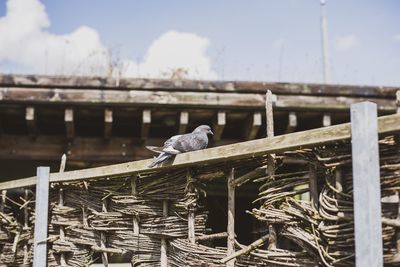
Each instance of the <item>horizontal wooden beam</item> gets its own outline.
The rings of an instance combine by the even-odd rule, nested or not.
[[[243,109],[264,111],[265,106],[265,95],[261,94],[248,93],[190,92],[176,92],[133,90],[126,91],[120,90],[99,90],[36,88],[3,88],[0,88],[0,103],[40,104],[89,105],[124,106],[149,107],[213,108],[214,109]],[[277,99],[273,102],[274,110],[285,110],[294,111],[298,110],[321,111],[348,111],[351,104],[367,100],[367,98],[354,97],[310,96],[276,95]],[[394,96],[393,99],[369,99],[377,104],[379,110],[391,113],[396,111],[396,106]]]
[[[50,182],[55,182],[74,181],[107,177],[123,177],[130,174],[139,173],[164,169],[171,169],[175,168],[227,162],[234,160],[242,159],[269,154],[275,154],[290,150],[331,143],[350,139],[351,135],[350,123],[338,125],[273,137],[260,139],[229,145],[181,154],[177,155],[174,161],[169,165],[148,169],[151,159],[113,165],[102,167],[72,171],[61,173],[52,173],[50,177]],[[400,115],[390,115],[378,118],[378,130],[381,135],[400,132]],[[35,177],[27,178],[6,182],[0,184],[0,190],[34,185],[36,181]]]
[[[126,78],[87,77],[71,76],[54,76],[32,75],[8,75],[4,74],[0,76],[0,86],[19,87],[38,87],[79,88],[85,88],[89,89],[106,88],[130,89],[192,91],[200,90],[206,92],[255,92],[264,94],[267,90],[271,90],[273,94],[322,95],[353,96],[368,96],[394,98],[395,93],[400,87],[376,86],[364,86],[336,85],[293,83],[249,82],[251,81],[209,81],[187,80],[148,79]]]

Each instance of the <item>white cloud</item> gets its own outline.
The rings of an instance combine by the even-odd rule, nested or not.
[[[358,45],[358,40],[356,36],[352,34],[347,35],[341,36],[337,38],[335,43],[337,50],[341,50],[344,51],[353,48]]]
[[[44,5],[38,0],[8,0],[6,16],[0,18],[0,63],[8,62],[18,66],[22,70],[40,74],[93,75],[107,75],[110,69],[111,56],[106,46],[102,43],[98,32],[94,29],[84,25],[69,33],[61,35],[54,34],[47,31],[50,24]],[[208,39],[189,33],[181,33],[169,30],[154,41],[148,49],[143,61],[138,63],[128,59],[121,59],[122,71],[122,76],[168,77],[174,70],[179,68],[187,73],[186,77],[191,78],[214,79],[217,75],[212,71],[210,60],[206,53],[209,43]]]
[[[161,75],[168,77],[172,76],[175,70],[186,73],[188,77],[200,79],[201,78],[215,79],[217,76],[213,70],[212,72],[210,59],[207,57],[206,52],[209,43],[208,39],[196,35],[191,33],[181,33],[174,31],[168,31],[162,35],[152,43],[148,49],[142,62],[136,63],[130,60],[122,62],[124,66],[123,74],[130,76],[140,75],[147,77],[157,77]]]
[[[400,42],[400,34],[396,34],[394,37],[395,40]]]

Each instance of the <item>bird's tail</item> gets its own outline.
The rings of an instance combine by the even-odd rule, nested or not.
[[[157,158],[154,159],[148,167],[151,168],[167,160],[172,157],[172,155],[164,152],[162,153],[160,153]]]

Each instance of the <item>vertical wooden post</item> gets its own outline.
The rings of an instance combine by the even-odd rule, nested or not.
[[[140,232],[139,227],[139,220],[137,215],[134,215],[133,218],[133,232],[135,235],[139,235]],[[134,197],[138,196],[137,195],[137,176],[135,176],[131,178],[131,192]]]
[[[59,206],[62,207],[64,206],[64,194],[63,189],[61,186],[63,185],[60,185],[59,194]],[[63,154],[61,160],[59,172],[62,173],[65,171],[66,161],[66,154]],[[60,240],[63,242],[65,242],[65,231],[64,226],[60,226],[59,230]],[[62,267],[67,266],[65,255],[63,252],[61,252],[60,257],[60,264]]]
[[[343,180],[342,170],[339,165],[339,167],[336,168],[335,173],[335,188],[337,191],[342,192],[343,190],[343,183],[342,178]],[[336,195],[337,200],[341,200],[342,198],[342,197],[338,192]]]
[[[266,94],[266,125],[267,137],[270,137],[269,138],[274,136],[274,130],[273,107],[273,97],[272,93],[269,89]],[[268,249],[276,249],[277,245],[277,234],[276,229],[274,225],[270,224],[268,228],[269,228],[269,238]],[[273,154],[269,154],[267,160],[267,174],[273,177],[275,173],[275,155]]]
[[[396,231],[396,240],[397,254],[400,258],[400,228],[397,228]],[[400,115],[400,91],[399,89],[396,93],[396,97],[397,111],[396,113]],[[398,211],[397,220],[400,220],[400,190],[397,190],[398,202]],[[396,140],[400,145],[400,135],[398,135],[396,139]]]
[[[353,176],[354,212],[355,234],[356,266],[366,266],[383,266],[383,245],[382,240],[381,205],[379,153],[378,141],[377,110],[377,104],[369,102],[364,102],[351,105],[352,158]]]
[[[105,232],[101,232],[100,235],[100,244],[101,248],[106,248],[106,244],[107,240]],[[102,251],[102,262],[105,267],[108,267],[108,256],[107,252]],[[102,212],[107,212],[107,199],[103,199],[102,208]]]
[[[316,210],[318,210],[318,203],[319,205],[318,198],[317,177],[317,173],[316,166],[311,165],[309,169],[309,184],[310,202],[312,207]]]
[[[193,244],[195,244],[195,213],[194,208],[195,210],[195,204],[190,204],[190,206],[188,208],[188,237],[189,241]],[[188,169],[187,172],[187,186],[188,186],[187,190],[187,194],[193,194],[194,192],[192,175],[190,169]]]
[[[235,251],[235,194],[234,173],[234,168],[232,168],[227,180],[228,198],[228,218],[227,231],[228,235],[227,242],[227,256],[228,256],[232,255]],[[231,267],[235,266],[236,259],[233,259],[226,263],[226,267]]]
[[[7,190],[2,190],[1,192],[2,198],[1,196],[2,201],[0,205],[0,212],[4,212],[6,200]]]
[[[161,267],[166,267],[168,266],[167,249],[167,240],[164,238],[162,238],[161,241],[161,257],[160,261],[161,263]],[[164,200],[163,203],[163,215],[164,217],[168,217],[168,200]]]
[[[50,167],[38,167],[37,170],[36,196],[35,209],[35,218],[34,241],[34,250],[33,267],[38,267],[47,266],[47,242],[48,220],[49,191],[49,185]]]
[[[28,204],[24,203],[24,225],[23,230],[26,231],[29,229],[29,215]],[[24,255],[23,260],[23,264],[26,265],[29,263],[28,260],[29,255],[28,242],[25,242],[23,249]],[[28,189],[25,189],[24,192],[24,198],[25,202],[29,201],[29,193]]]

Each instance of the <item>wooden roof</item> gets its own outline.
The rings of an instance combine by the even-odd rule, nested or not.
[[[162,80],[158,79],[121,79],[94,77],[65,77],[22,75],[0,75],[0,159],[19,159],[58,160],[63,153],[67,153],[70,162],[77,161],[108,163],[136,160],[152,157],[152,153],[145,149],[144,145],[161,145],[165,139],[175,134],[188,132],[200,124],[210,124],[216,133],[210,145],[215,146],[265,137],[265,93],[269,88],[274,95],[274,111],[275,131],[276,135],[342,123],[349,121],[349,108],[352,103],[368,100],[377,103],[380,115],[386,115],[396,112],[396,93],[400,88],[386,87],[277,83],[230,81]]]

